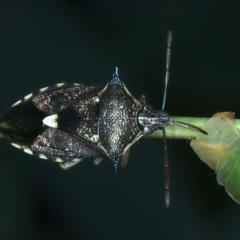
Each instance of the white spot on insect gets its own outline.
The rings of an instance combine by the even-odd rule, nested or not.
[[[104,119],[107,113],[106,110],[104,111],[103,112],[103,117]]]
[[[99,140],[99,135],[93,135],[93,139],[94,143],[98,142]]]
[[[57,124],[58,115],[56,114],[52,114],[54,115],[51,115],[43,119],[43,123],[48,126],[54,128],[58,128],[58,122]]]
[[[33,155],[33,154],[32,150],[26,147],[24,147],[23,150],[24,152],[29,154],[32,155]]]
[[[39,158],[44,159],[48,159],[44,154],[40,153],[39,156]]]
[[[93,97],[94,104],[95,103],[99,103],[99,97]]]
[[[20,100],[18,101],[11,106],[13,107],[19,105],[22,101],[23,100]]]
[[[24,101],[25,101],[29,100],[32,96],[32,92],[31,94],[28,94],[28,95],[24,97]]]
[[[90,134],[85,134],[85,138],[94,143],[97,143],[99,139],[99,135],[95,134],[96,135]]]
[[[19,149],[21,149],[23,148],[19,145],[15,143],[11,143],[11,145]]]
[[[79,86],[81,84],[77,83],[72,84],[75,86]]]
[[[62,86],[66,83],[60,83],[56,84],[57,88],[63,87]]]
[[[40,93],[41,93],[47,90],[49,88],[47,87],[39,89]]]
[[[75,158],[71,161],[77,162],[75,161],[80,162],[82,161],[82,159],[76,158]]]
[[[60,158],[58,157],[54,159],[56,160],[54,161],[58,162],[62,162],[64,161]]]

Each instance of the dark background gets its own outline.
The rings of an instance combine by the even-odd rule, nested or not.
[[[240,119],[238,98],[239,94],[240,71],[239,62],[240,48],[239,5],[233,5],[234,1],[164,1],[158,0],[138,1],[116,0],[89,1],[51,0],[46,1],[2,0],[0,6],[0,109],[2,113],[15,102],[36,89],[60,82],[77,82],[87,84],[108,83],[116,65],[119,67],[120,76],[132,94],[138,98],[143,92],[147,97],[148,103],[159,110],[162,102],[167,30],[172,30],[173,37],[170,81],[166,109],[171,115],[210,117],[214,113],[221,111],[236,111],[236,117]],[[166,210],[164,203],[164,187],[163,144],[162,140],[142,139],[131,149],[129,165],[125,168],[120,168],[116,175],[109,162],[105,161],[97,168],[90,160],[82,162],[72,169],[65,172],[59,168],[57,164],[35,158],[18,150],[5,141],[1,141],[0,150],[1,156],[0,179],[0,239],[72,239],[123,240],[188,239],[239,239],[240,206],[233,201],[217,183],[214,172],[198,159],[187,141],[175,140],[168,140],[171,169],[171,206]]]

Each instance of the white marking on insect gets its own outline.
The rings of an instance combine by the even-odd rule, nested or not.
[[[27,147],[24,147],[23,150],[24,152],[29,154],[32,155],[33,155],[33,154],[32,150]]]
[[[81,84],[77,83],[72,84],[75,86],[79,86]]]
[[[56,84],[57,88],[63,87],[62,86],[66,83],[60,83]]]
[[[11,145],[19,149],[21,149],[23,148],[19,145],[15,143],[11,143]]]
[[[58,162],[62,162],[64,161],[60,158],[58,157],[54,159],[56,160],[54,161]]]
[[[47,117],[46,116],[43,120],[43,123],[47,126],[54,128],[58,128],[58,122],[57,124],[58,115],[56,114],[52,114],[54,115],[51,115]]]
[[[94,135],[92,136],[94,143],[95,143],[99,141],[99,135]]]
[[[44,159],[48,160],[46,159],[48,159],[44,154],[40,153],[39,156],[39,158]]]
[[[83,159],[75,158],[71,161],[75,161],[74,162],[76,161],[79,162],[83,161],[81,160]]]
[[[103,113],[103,118],[105,118],[106,114],[107,114],[105,110]]]
[[[40,93],[41,93],[47,90],[48,88],[49,87],[45,87],[40,89],[39,88]]]
[[[13,107],[19,105],[22,101],[23,100],[20,100],[18,101],[11,106]]]
[[[24,97],[24,101],[25,101],[29,100],[32,96],[34,94],[30,93],[32,94],[28,94],[28,95]]]
[[[99,139],[99,135],[95,134],[94,135],[90,134],[85,134],[86,139],[87,139],[92,142],[95,143],[97,143]]]
[[[99,97],[93,97],[93,101],[96,103],[99,103]]]

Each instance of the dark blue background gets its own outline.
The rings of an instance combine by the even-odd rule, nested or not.
[[[234,1],[171,1],[167,0],[131,1],[124,0],[80,1],[37,0],[33,1],[16,0],[0,1],[0,111],[3,112],[15,102],[36,89],[60,82],[77,82],[85,84],[93,84],[108,83],[116,64],[119,68],[120,76],[136,99],[143,93],[147,96],[148,103],[160,110],[162,99],[167,31],[171,29],[173,33],[171,71],[166,110],[172,115],[209,117],[218,111],[234,111],[240,118],[238,101],[240,76],[239,60],[240,48],[239,5],[234,5]],[[65,173],[57,164],[35,158],[18,150],[5,141],[1,141],[0,148],[1,157],[0,178],[0,239],[87,239],[107,240],[204,239],[239,239],[240,207],[217,184],[214,172],[210,169],[195,156],[187,141],[175,140],[168,141],[170,159],[171,205],[167,210],[164,204],[164,187],[163,144],[162,140],[142,139],[131,150],[129,163],[126,168],[122,168],[115,174],[109,162],[105,161],[98,167],[93,166],[92,161],[84,161]]]

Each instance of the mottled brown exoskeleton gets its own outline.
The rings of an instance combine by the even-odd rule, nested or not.
[[[61,168],[68,169],[85,158],[94,158],[95,164],[99,164],[103,158],[107,158],[113,163],[113,168],[117,171],[120,160],[124,166],[127,161],[130,147],[144,135],[148,135],[159,129],[162,129],[165,137],[164,127],[168,125],[177,125],[199,131],[204,132],[200,129],[191,125],[174,121],[164,110],[166,91],[169,73],[171,35],[171,31],[168,36],[167,67],[165,82],[164,100],[162,111],[152,111],[145,103],[145,99],[138,100],[131,95],[119,77],[117,67],[110,82],[105,87],[87,86],[80,84],[67,84],[63,83],[57,84],[52,87],[43,88],[34,93],[27,95],[21,100],[17,102],[4,114],[0,118],[0,130],[1,136],[7,138],[13,145],[27,153],[31,154],[43,159],[49,159],[56,162],[60,162]],[[169,205],[169,193],[168,172],[166,175],[166,205]],[[168,163],[167,152],[165,151],[165,166],[167,169]]]

